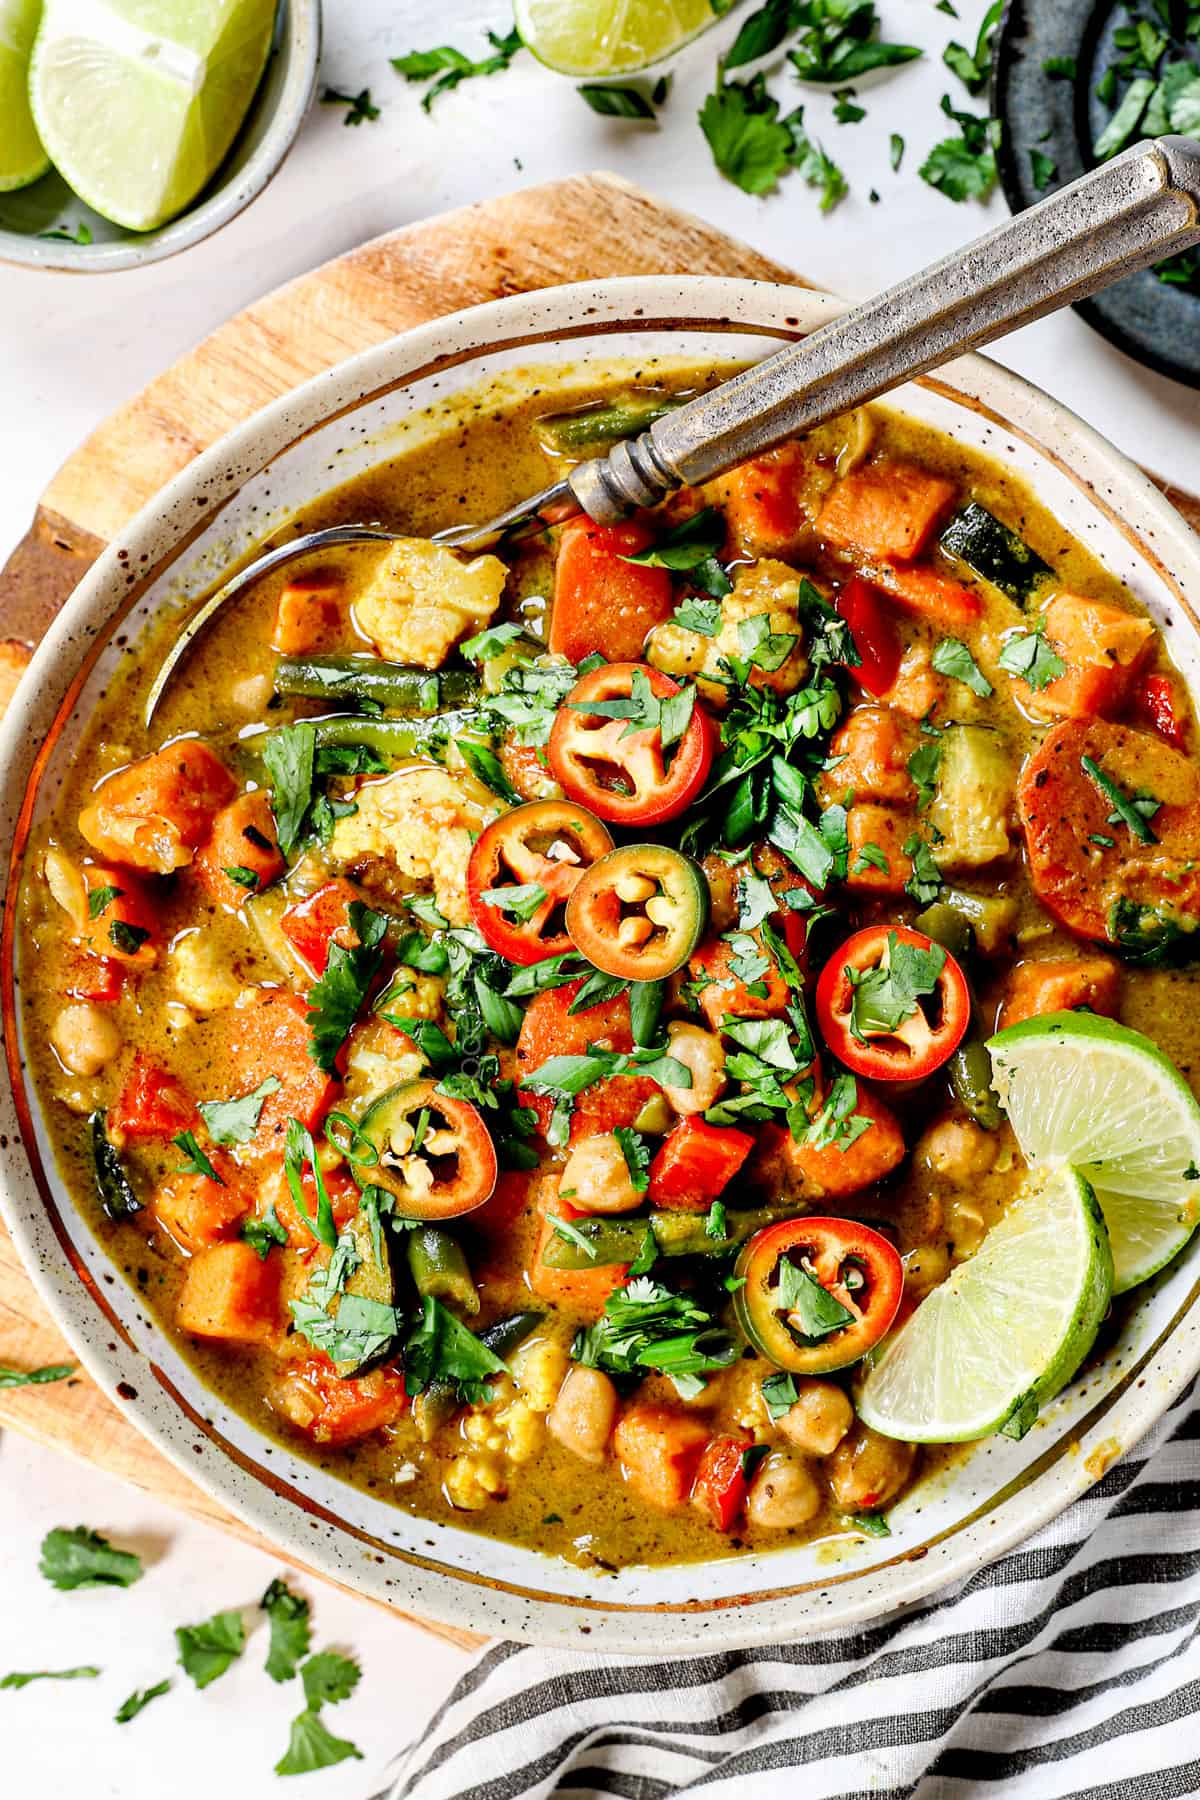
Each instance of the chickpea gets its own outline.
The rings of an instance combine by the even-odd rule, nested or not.
[[[761,1463],[753,1479],[747,1502],[747,1518],[750,1525],[769,1530],[786,1530],[805,1524],[815,1517],[822,1505],[821,1490],[808,1466],[785,1451],[772,1451]]]
[[[779,1432],[796,1448],[816,1456],[830,1455],[849,1431],[854,1419],[853,1407],[846,1393],[834,1383],[816,1379],[802,1382],[798,1399],[778,1423]]]
[[[230,700],[235,709],[252,717],[258,717],[272,698],[273,684],[271,676],[264,673],[256,675],[248,675],[235,682],[230,690]]]
[[[828,1476],[834,1501],[843,1512],[882,1509],[901,1492],[911,1476],[916,1457],[916,1447],[881,1435],[861,1424],[853,1435],[844,1439],[829,1459]]]
[[[692,1072],[692,1086],[685,1088],[663,1084],[663,1091],[674,1110],[682,1116],[701,1114],[713,1104],[726,1085],[724,1073],[725,1051],[719,1037],[690,1022],[676,1021],[668,1025],[669,1054]]]
[[[122,1047],[122,1039],[111,1017],[101,1007],[88,1002],[66,1004],[59,1012],[50,1033],[51,1043],[64,1067],[71,1073],[85,1077],[93,1076],[113,1060]]]
[[[572,1150],[562,1173],[559,1192],[576,1208],[587,1213],[620,1213],[634,1210],[642,1204],[644,1196],[635,1190],[623,1150],[615,1135],[611,1132],[596,1134],[583,1139]]]
[[[904,1281],[906,1293],[914,1297],[922,1297],[944,1281],[949,1272],[950,1264],[949,1252],[943,1243],[921,1244],[906,1260]]]
[[[598,1465],[605,1461],[608,1442],[614,1428],[619,1404],[616,1388],[608,1376],[598,1370],[575,1364],[569,1370],[546,1420],[549,1433],[565,1448],[585,1462]]]
[[[737,923],[738,911],[736,892],[739,872],[720,856],[710,853],[701,860],[701,868],[707,880],[710,896],[710,923],[712,930],[720,934],[732,928]]]
[[[936,1176],[950,1183],[965,1184],[992,1170],[998,1147],[994,1136],[972,1121],[949,1117],[936,1122],[921,1136],[916,1149],[917,1160]]]

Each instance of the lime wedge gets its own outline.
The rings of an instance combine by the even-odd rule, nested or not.
[[[718,15],[708,0],[515,0],[514,19],[522,40],[538,59],[554,70],[573,77],[604,77],[636,71],[666,56],[713,23]]]
[[[41,10],[41,0],[0,0],[0,192],[27,186],[41,177],[51,164],[35,128],[28,100],[28,64]]]
[[[30,98],[37,129],[53,162],[78,195],[100,214],[132,230],[151,230],[180,212],[206,184],[226,153],[244,117],[264,67],[273,27],[276,0],[213,0],[202,6],[175,0],[46,0],[30,69]]]
[[[1110,1020],[1092,1014],[1067,1012],[1026,1020],[989,1041],[995,1089],[1007,1112],[1022,1153],[1032,1167],[1073,1164],[1091,1184],[1105,1216],[1114,1261],[1114,1293],[1125,1292],[1165,1266],[1186,1244],[1200,1216],[1200,1106],[1179,1071],[1149,1038]]]
[[[911,1442],[956,1442],[982,1438],[1005,1428],[1018,1437],[1032,1423],[1038,1408],[1068,1382],[1090,1347],[1111,1298],[1112,1264],[1103,1219],[1088,1183],[1073,1169],[1062,1167],[1032,1174],[976,1252],[925,1298],[870,1370],[857,1404],[863,1422],[883,1434]]]

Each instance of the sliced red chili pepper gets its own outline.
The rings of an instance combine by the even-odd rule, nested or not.
[[[610,851],[580,878],[565,912],[569,937],[583,956],[607,974],[630,980],[662,980],[687,961],[702,933],[708,916],[709,887],[701,870],[678,851],[660,844],[637,844]]]
[[[928,1076],[954,1053],[970,1022],[971,1002],[967,981],[955,958],[925,935],[902,926],[879,925],[854,933],[828,961],[816,985],[817,1022],[830,1050],[855,1073],[885,1081],[916,1081]]]
[[[581,805],[550,798],[519,806],[487,826],[472,850],[467,869],[467,894],[473,920],[487,943],[509,960],[526,966],[571,950],[573,944],[564,924],[564,908],[586,872],[613,849],[613,839],[604,825]]]
[[[745,1464],[746,1453],[754,1443],[749,1433],[713,1437],[703,1450],[691,1490],[691,1499],[707,1512],[718,1529],[727,1532],[733,1529],[744,1509],[748,1488]]]
[[[738,1257],[734,1273],[743,1280],[734,1293],[735,1310],[740,1326],[753,1346],[779,1368],[799,1374],[818,1374],[852,1365],[884,1337],[895,1319],[903,1293],[903,1266],[896,1250],[883,1234],[855,1220],[838,1218],[802,1218],[767,1227],[749,1240]]]
[[[357,941],[350,927],[349,905],[361,897],[358,890],[346,879],[336,878],[325,883],[301,900],[288,907],[280,917],[280,930],[306,965],[317,975],[325,973],[331,944],[336,941],[348,945]]]
[[[629,702],[636,686],[656,702],[682,694],[681,686],[647,664],[611,663],[587,673],[576,685],[556,715],[548,746],[549,765],[566,794],[607,821],[627,826],[660,824],[682,813],[705,783],[713,757],[712,729],[706,714],[695,705],[679,740],[665,746],[659,724],[638,728],[636,718],[621,712],[621,702]],[[592,711],[593,705],[614,709],[606,712]]]
[[[424,1079],[400,1084],[375,1100],[359,1121],[359,1139],[368,1139],[378,1153],[378,1161],[355,1160],[352,1171],[362,1186],[381,1185],[396,1197],[401,1216],[430,1220],[454,1218],[482,1206],[492,1195],[499,1171],[495,1147],[480,1113],[473,1104],[439,1093],[434,1079]]]
[[[667,1210],[704,1211],[722,1193],[755,1146],[753,1136],[734,1128],[710,1126],[699,1116],[684,1118],[667,1136],[649,1168],[648,1203]]]
[[[861,664],[851,672],[855,680],[870,694],[879,698],[891,690],[898,675],[901,658],[901,645],[892,620],[891,609],[885,597],[860,575],[854,575],[835,596],[835,609],[847,623]]]

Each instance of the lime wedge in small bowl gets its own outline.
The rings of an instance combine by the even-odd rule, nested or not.
[[[1018,1436],[1074,1373],[1091,1346],[1112,1294],[1112,1261],[1102,1215],[1086,1179],[1068,1167],[1033,1172],[976,1252],[925,1298],[871,1367],[857,1403],[862,1420],[880,1433],[912,1443],[973,1441],[1006,1428]]]
[[[0,0],[0,191],[15,190],[37,181],[47,170],[51,163],[36,130],[28,100],[28,73],[29,59],[41,11],[41,0]]]
[[[660,60],[715,22],[718,14],[708,0],[515,0],[514,19],[522,40],[539,60],[558,72],[577,78],[596,78],[630,73]]]
[[[81,7],[76,0],[46,0],[32,55],[28,85],[33,118],[48,155],[79,197],[104,217],[131,230],[149,231],[181,212],[213,176],[236,135],[263,72],[273,32],[276,0],[221,0],[203,7],[190,7],[177,0],[107,0],[103,6]]]
[[[1200,1214],[1200,1106],[1182,1075],[1149,1038],[1109,1019],[1088,1013],[1064,1012],[1027,1020],[996,1035],[989,1041],[995,1090],[1004,1106],[1025,1161],[1033,1168],[1069,1164],[1079,1170],[1093,1187],[1107,1223],[1114,1265],[1114,1292],[1123,1293],[1159,1271],[1178,1254],[1193,1233]]]

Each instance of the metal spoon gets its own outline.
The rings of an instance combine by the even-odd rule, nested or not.
[[[567,476],[482,525],[463,525],[438,533],[434,541],[452,548],[479,549],[584,511],[601,523],[613,522],[635,508],[652,506],[682,484],[698,484],[948,361],[1200,242],[1200,143],[1177,135],[1139,144],[942,260],[667,414],[635,439],[618,443],[604,456],[579,463]],[[190,621],[161,667],[146,705],[147,725],[179,663],[218,610],[263,574],[297,557],[335,545],[393,541],[402,534],[352,523],[300,536],[255,559],[212,596]]]

